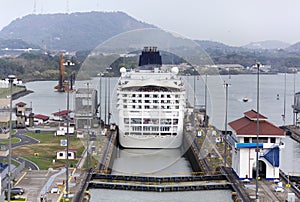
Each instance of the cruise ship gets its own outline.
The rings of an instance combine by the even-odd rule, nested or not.
[[[125,67],[120,68],[121,77],[118,82],[117,89],[117,107],[119,119],[119,142],[122,147],[129,148],[176,148],[180,147],[182,143],[184,114],[186,106],[186,93],[184,83],[180,76],[178,76],[179,71],[178,67],[164,68],[160,54],[156,47],[145,47],[139,57],[139,68],[127,72]]]

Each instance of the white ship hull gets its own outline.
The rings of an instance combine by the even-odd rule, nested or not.
[[[177,148],[181,146],[182,142],[183,135],[182,133],[178,133],[178,135],[174,136],[166,137],[153,135],[143,136],[139,136],[135,135],[131,136],[129,135],[125,136],[124,133],[120,132],[119,135],[119,142],[122,147],[129,148]]]

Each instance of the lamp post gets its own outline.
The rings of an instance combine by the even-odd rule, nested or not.
[[[13,90],[12,92],[13,80],[16,78],[15,75],[8,75],[8,77],[10,85],[10,119],[9,126],[10,130],[9,133],[9,147],[8,164],[8,194],[7,196],[8,202],[10,202],[11,192],[11,161],[12,145],[11,141],[12,125],[12,98]]]
[[[204,94],[206,95],[204,97],[205,101],[204,99],[205,105],[205,109],[204,120],[205,134],[207,133],[206,129],[207,129],[208,122],[207,117],[207,74],[205,74],[205,90]]]
[[[104,102],[105,106],[104,119],[104,127],[107,123],[107,78],[105,78],[105,93],[104,91],[105,95],[105,104]]]
[[[89,119],[88,129],[87,136],[87,152],[86,150],[87,154],[87,170],[89,167],[89,140],[90,134],[91,120]],[[87,102],[88,108],[88,112],[90,116],[91,110],[91,108],[89,104],[90,95],[89,82],[87,83],[88,95]]]
[[[256,177],[255,175],[256,181],[256,190],[255,188],[256,194],[256,200],[259,201],[258,192],[258,184],[259,168],[259,150],[259,118],[259,71],[260,63],[257,63],[257,115],[256,134]]]
[[[284,108],[282,117],[283,119],[283,125],[285,126],[286,111],[286,79],[287,67],[285,67],[284,82]]]
[[[296,91],[295,93],[295,79],[297,71],[294,69],[293,72],[294,73],[293,78],[293,92],[294,96],[293,105],[293,126],[296,126],[296,120],[295,105],[296,102],[295,97],[296,99],[295,95]]]
[[[224,83],[225,87],[225,92],[226,90],[225,95],[225,139],[224,144],[225,142],[224,147],[224,167],[226,167],[227,161],[227,122],[228,112],[227,114],[228,110],[228,90],[229,84],[226,82]]]
[[[68,171],[69,165],[69,99],[70,83],[70,78],[68,83],[67,98],[67,116],[66,114],[67,122],[67,131],[66,135],[67,139],[66,152],[66,198],[70,197],[68,196],[69,190],[69,182],[68,184],[69,176],[69,169]]]
[[[111,114],[110,111],[110,101],[111,97],[109,96],[111,96],[110,87],[110,77],[108,77],[108,126],[110,123]]]

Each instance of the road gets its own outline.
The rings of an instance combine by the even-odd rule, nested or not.
[[[12,144],[12,148],[15,148],[20,147],[26,145],[32,144],[36,144],[40,142],[39,141],[35,139],[29,137],[24,135],[28,132],[26,129],[18,129],[16,133],[11,136],[14,137],[21,139],[20,140],[20,141],[16,143]],[[39,170],[39,167],[35,164],[32,162],[20,157],[12,156],[12,159],[19,162],[25,162],[25,167],[32,170]]]

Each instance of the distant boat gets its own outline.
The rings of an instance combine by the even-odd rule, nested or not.
[[[243,100],[243,102],[248,102],[248,98],[246,97],[244,97]]]

